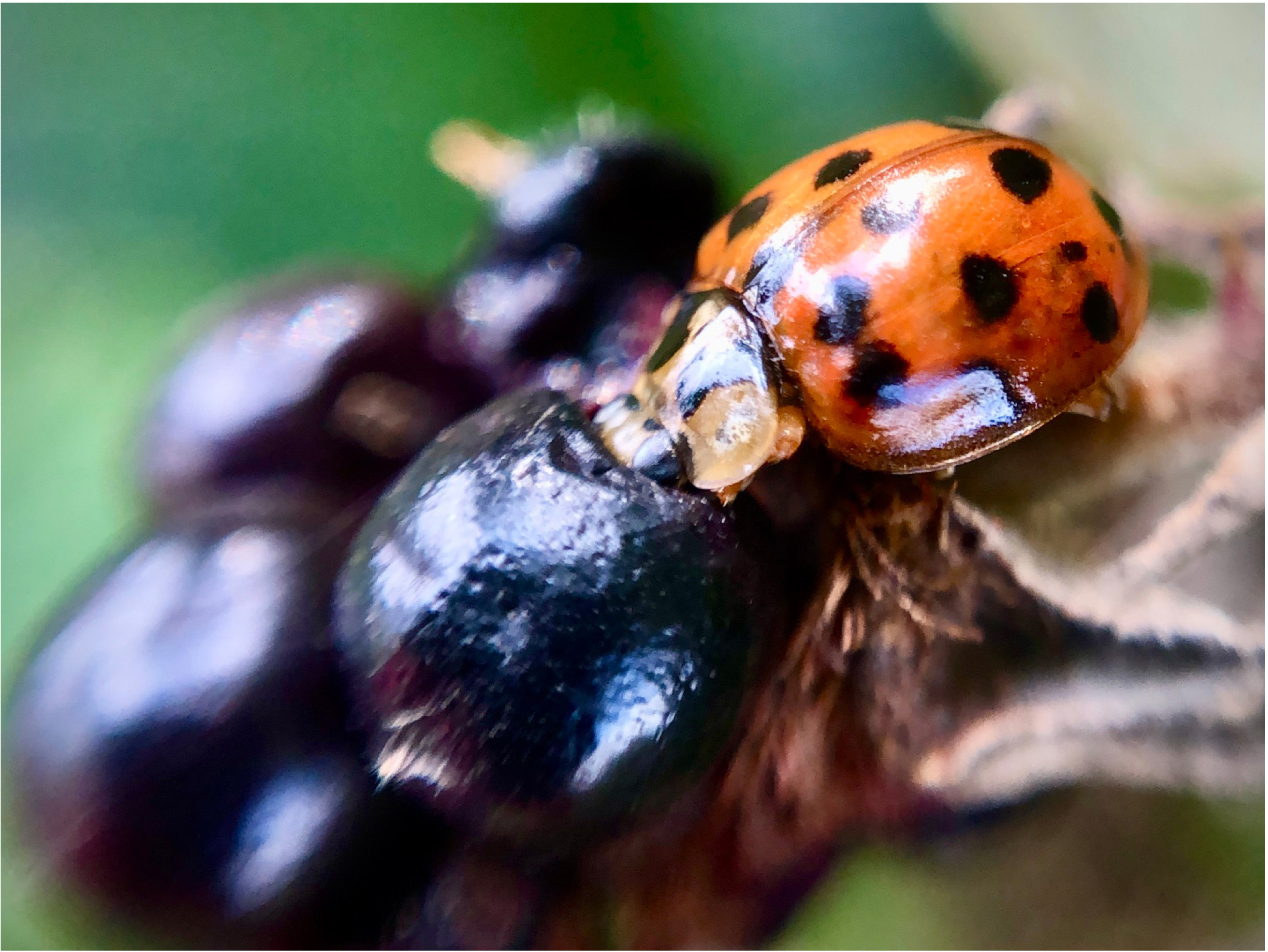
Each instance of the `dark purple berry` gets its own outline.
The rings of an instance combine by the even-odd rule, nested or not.
[[[418,297],[388,281],[354,277],[295,278],[257,291],[225,316],[187,352],[168,377],[146,428],[142,464],[145,483],[162,509],[183,509],[210,499],[235,495],[264,483],[278,483],[293,490],[318,489],[345,499],[382,487],[441,428],[490,397],[491,389],[479,374],[444,363],[427,349],[427,307]]]
[[[395,795],[379,792],[359,758],[343,743],[326,751],[278,764],[255,788],[250,799],[234,820],[233,848],[212,879],[212,920],[202,931],[225,934],[227,938],[278,947],[364,947],[377,940],[405,894],[421,886],[450,846],[451,836],[438,820]]]
[[[347,710],[334,669],[328,619],[331,580],[343,546],[328,526],[314,527],[286,519],[252,524],[217,516],[170,528],[148,539],[93,582],[56,625],[19,684],[7,723],[6,751],[32,845],[57,871],[152,927],[190,939],[273,944],[315,941],[310,926],[363,943],[373,937],[384,898],[341,886],[353,867],[357,884],[379,869],[426,870],[426,856],[401,857],[380,846],[437,838],[434,823],[379,796],[346,728]]]
[[[673,147],[627,133],[587,139],[544,154],[507,186],[494,204],[490,233],[464,268],[453,278],[451,297],[432,322],[434,350],[464,361],[493,377],[503,392],[534,382],[562,388],[588,402],[602,402],[620,389],[631,369],[658,335],[661,310],[691,274],[698,243],[718,215],[716,187],[707,167]]]
[[[542,257],[557,246],[571,246],[591,260],[629,273],[652,272],[679,284],[689,278],[698,241],[718,217],[718,193],[712,173],[701,162],[669,143],[619,133],[606,137],[584,139],[542,156],[506,188],[495,203],[490,248],[497,259],[525,261]]]
[[[338,643],[374,734],[371,755],[381,781],[410,792],[480,829],[562,849],[683,791],[715,761],[734,726],[768,601],[731,512],[707,498],[662,487],[616,463],[580,410],[560,394],[544,391],[504,397],[447,430],[407,469],[368,519],[341,578],[337,614]]]

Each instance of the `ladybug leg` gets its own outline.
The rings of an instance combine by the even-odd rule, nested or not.
[[[790,458],[800,446],[804,438],[806,430],[805,416],[799,408],[789,405],[779,407],[776,438],[775,445],[767,462],[779,462]]]

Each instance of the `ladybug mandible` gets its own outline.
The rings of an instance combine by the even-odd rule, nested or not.
[[[595,417],[616,457],[658,479],[684,477],[701,489],[726,490],[744,483],[764,464],[792,454],[809,424],[834,454],[861,468],[898,473],[930,472],[976,458],[1033,430],[1096,389],[1124,355],[1144,320],[1148,269],[1115,211],[1075,170],[1037,143],[985,129],[912,121],[876,129],[815,152],[781,169],[756,188],[703,238],[691,284],[666,311],[666,327],[631,393],[603,407]]]

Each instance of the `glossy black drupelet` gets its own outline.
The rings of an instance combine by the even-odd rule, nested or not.
[[[530,383],[543,362],[566,358],[575,360],[582,379],[637,362],[658,335],[661,309],[691,275],[697,245],[719,213],[717,188],[707,166],[673,146],[629,132],[582,140],[542,154],[507,186],[492,206],[488,236],[453,280],[452,294],[441,305],[432,324],[433,348],[476,366],[507,388]]]
[[[705,165],[672,144],[629,133],[614,133],[608,136],[585,139],[541,156],[499,196],[494,206],[490,241],[491,258],[526,261],[540,257],[557,246],[568,245],[593,258],[632,272],[643,271],[658,273],[681,284],[690,276],[698,241],[718,217],[718,195],[714,177]]]
[[[557,393],[542,391],[504,397],[446,431],[406,471],[369,518],[341,579],[337,611],[338,643],[374,734],[372,753],[380,778],[425,800],[480,830],[557,848],[612,830],[618,821],[671,799],[711,766],[733,729],[770,598],[730,512],[703,497],[664,488],[617,464],[578,408]]]
[[[144,431],[141,472],[149,492],[163,510],[188,511],[210,501],[273,487],[287,493],[317,493],[343,501],[369,493],[371,499],[437,431],[491,397],[493,389],[480,373],[446,362],[428,349],[428,304],[389,280],[351,275],[326,274],[291,278],[252,290],[246,300],[228,311],[183,357],[169,375]]]
[[[171,528],[148,539],[92,583],[57,625],[20,683],[6,723],[6,750],[33,847],[66,877],[180,942],[286,945],[372,942],[386,913],[423,876],[444,838],[436,821],[397,799],[379,796],[346,729],[347,710],[334,673],[327,618],[331,580],[341,546],[322,546],[312,527],[285,521],[254,525],[218,516]]]

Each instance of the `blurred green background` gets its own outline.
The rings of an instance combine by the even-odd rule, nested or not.
[[[677,135],[716,164],[732,197],[792,157],[857,131],[904,118],[978,115],[1017,70],[998,50],[1017,52],[1019,34],[1049,54],[1049,78],[1074,62],[1061,49],[1087,50],[1087,25],[1050,33],[1023,18],[914,6],[163,7],[7,6],[2,17],[3,197],[3,681],[6,697],[44,617],[70,585],[139,528],[141,508],[132,480],[132,436],[152,385],[189,329],[182,315],[218,289],[313,257],[366,258],[425,280],[453,262],[477,218],[477,202],[430,167],[428,134],[448,118],[471,117],[520,136],[571,120],[580,102],[597,99]],[[841,867],[793,921],[780,943],[788,947],[1117,944],[1234,945],[1263,942],[1263,806],[1205,805],[1185,798],[1083,793],[1063,796],[997,830],[920,848],[870,847]],[[2,937],[4,947],[125,944],[136,940],[48,886],[16,844],[6,795]],[[1263,7],[1257,7],[1258,88],[1243,90],[1253,128],[1223,151],[1238,170],[1220,196],[1263,193]],[[1174,36],[1191,33],[1180,14],[1144,7],[1154,48],[1092,47],[1121,75],[1120,54],[1175,64]],[[1086,136],[1090,162],[1113,148],[1112,137]],[[1121,852],[1143,851],[1149,862],[1123,865]],[[1107,863],[1124,882],[1103,886]],[[1238,59],[1216,77],[1240,76]],[[1028,888],[1049,898],[1039,910]]]

